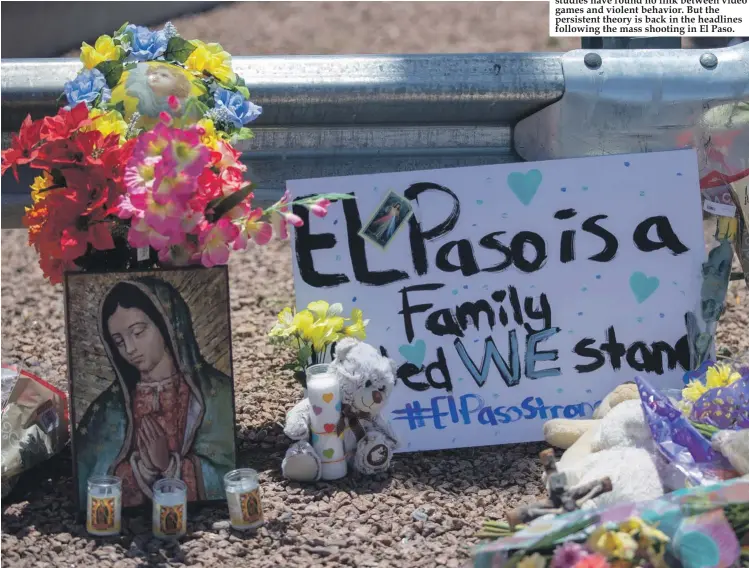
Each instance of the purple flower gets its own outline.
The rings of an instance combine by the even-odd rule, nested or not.
[[[125,34],[130,34],[131,40],[130,44],[131,54],[136,60],[143,61],[149,61],[157,58],[166,52],[168,41],[164,30],[152,32],[148,28],[129,24],[125,30]]]
[[[240,93],[221,88],[218,88],[214,94],[216,116],[222,121],[230,123],[237,128],[241,128],[245,124],[254,120],[262,113],[262,108],[245,99]]]
[[[572,568],[590,553],[580,544],[573,542],[567,542],[561,546],[557,547],[555,551],[550,564],[550,568]]]
[[[71,108],[84,101],[90,109],[93,103],[101,94],[101,102],[107,102],[111,97],[111,91],[108,87],[104,75],[97,69],[83,70],[72,80],[65,83],[64,90],[68,103],[68,108]]]

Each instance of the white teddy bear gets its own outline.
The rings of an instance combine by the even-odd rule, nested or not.
[[[629,388],[620,387],[604,400],[594,420],[582,421],[582,435],[573,432],[568,420],[550,420],[545,426],[546,439],[551,443],[560,441],[571,444],[557,464],[559,470],[565,472],[570,486],[580,485],[606,477],[612,480],[613,490],[586,503],[585,508],[606,506],[611,504],[632,501],[648,501],[662,496],[667,488],[664,484],[668,477],[664,469],[664,464],[655,448],[642,408],[636,389],[631,393]],[[576,435],[578,440],[571,443]],[[609,400],[613,394],[615,400]]]
[[[342,400],[342,413],[344,420],[344,447],[349,466],[366,475],[386,471],[389,467],[392,455],[399,445],[396,437],[389,425],[380,415],[395,385],[397,364],[370,345],[351,338],[345,338],[336,345],[334,358],[329,370],[338,378]],[[310,443],[310,401],[307,397],[293,407],[287,414],[284,433],[295,442],[288,450],[282,464],[283,475],[288,479],[301,482],[318,481],[321,473],[321,459]]]
[[[625,400],[612,408],[601,418],[591,433],[589,442],[592,453],[575,456],[563,456],[558,465],[559,469],[565,472],[571,485],[583,484],[605,477],[610,477],[613,487],[612,491],[592,500],[592,504],[599,507],[629,501],[635,502],[652,500],[662,496],[664,492],[662,469],[664,465],[661,461],[656,449],[639,400]]]

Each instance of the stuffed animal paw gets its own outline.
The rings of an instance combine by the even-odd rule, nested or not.
[[[321,471],[321,460],[319,456],[312,446],[307,441],[300,441],[295,443],[288,449],[282,464],[282,472],[285,478],[300,482],[313,482],[320,479]]]
[[[378,431],[371,431],[358,442],[354,462],[356,470],[366,475],[370,475],[384,471],[389,468],[393,452],[393,445],[391,440],[382,433]]]

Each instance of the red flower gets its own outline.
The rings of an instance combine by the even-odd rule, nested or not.
[[[29,114],[23,122],[18,134],[13,134],[10,148],[2,152],[2,164],[0,167],[0,175],[4,175],[8,168],[12,167],[15,178],[18,180],[17,166],[27,164],[36,159],[38,151],[37,145],[40,141],[40,133],[42,126],[42,121],[32,121]]]
[[[50,117],[45,117],[42,122],[41,134],[43,138],[50,142],[58,140],[70,138],[73,132],[85,126],[90,125],[91,121],[88,117],[88,109],[85,103],[80,103],[70,110],[60,109],[57,115]]]
[[[83,133],[74,132],[69,139],[58,139],[41,145],[34,165],[55,170],[61,185],[44,193],[44,197],[27,210],[23,220],[29,231],[29,243],[37,249],[45,276],[53,283],[61,281],[63,270],[75,268],[75,261],[86,254],[90,248],[104,251],[115,247],[111,231],[115,220],[109,217],[125,190],[122,180],[124,165],[132,151],[133,144],[127,143],[120,148],[117,135],[103,136],[97,131]]]

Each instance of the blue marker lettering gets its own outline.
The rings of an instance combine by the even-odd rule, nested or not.
[[[558,333],[561,328],[553,327],[532,334],[528,336],[526,341],[525,364],[525,375],[530,379],[536,379],[560,375],[561,371],[559,367],[542,370],[536,370],[536,363],[543,361],[556,361],[558,358],[558,350],[542,351],[537,351],[538,343],[542,342]]]

